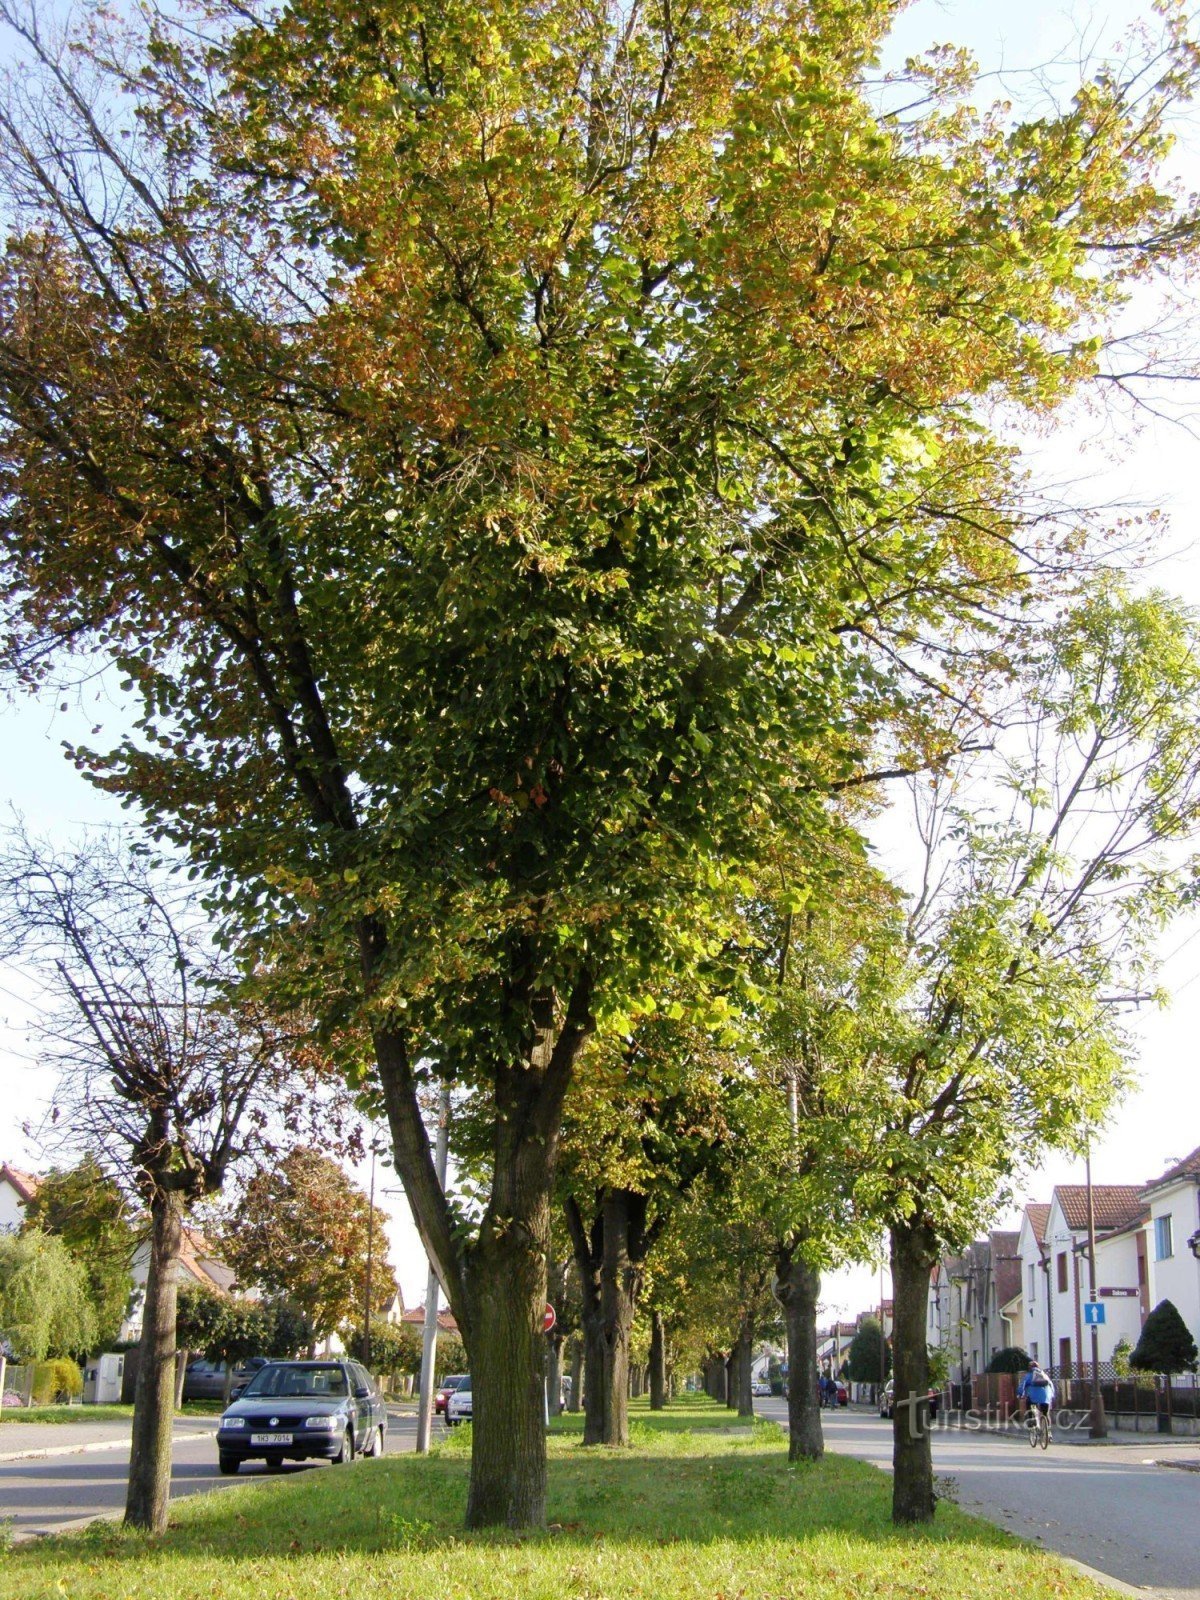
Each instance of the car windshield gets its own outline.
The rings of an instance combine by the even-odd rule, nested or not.
[[[258,1397],[271,1398],[289,1397],[324,1398],[344,1398],[348,1392],[345,1374],[340,1366],[332,1364],[293,1365],[289,1364],[272,1364],[264,1367],[254,1376],[243,1392],[242,1399]]]

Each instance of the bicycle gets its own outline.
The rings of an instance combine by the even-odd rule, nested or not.
[[[1051,1439],[1051,1427],[1048,1414],[1035,1405],[1031,1405],[1027,1419],[1030,1447],[1036,1449],[1040,1445],[1043,1450],[1048,1449]]]

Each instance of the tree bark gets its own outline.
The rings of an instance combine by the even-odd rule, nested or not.
[[[794,1243],[779,1246],[777,1253],[777,1294],[785,1310],[788,1353],[788,1384],[789,1461],[819,1460],[825,1452],[816,1384],[817,1360],[816,1318],[821,1274],[806,1264]]]
[[[628,1446],[628,1401],[631,1385],[629,1350],[638,1297],[642,1285],[645,1244],[646,1197],[629,1190],[609,1189],[603,1192],[590,1232],[585,1229],[580,1209],[573,1198],[568,1202],[567,1213],[581,1281],[585,1351],[584,1445]]]
[[[571,1341],[571,1385],[568,1409],[571,1413],[580,1413],[583,1408],[584,1367],[584,1346],[582,1337],[576,1334]]]
[[[151,1201],[150,1250],[134,1403],[125,1523],[156,1534],[165,1531],[168,1517],[174,1396],[177,1295],[177,1271],[182,1239],[182,1202],[177,1193],[159,1191]]]
[[[546,1359],[545,1363],[547,1408],[548,1415],[552,1418],[562,1414],[562,1347],[564,1341],[552,1335],[546,1338]]]
[[[724,1397],[726,1408],[730,1410],[736,1410],[738,1405],[737,1386],[736,1342],[734,1347],[724,1359]]]
[[[742,1318],[735,1353],[735,1365],[737,1380],[737,1409],[740,1417],[754,1417],[752,1386],[754,1324],[747,1318]]]
[[[893,1427],[893,1522],[900,1524],[928,1523],[933,1519],[935,1503],[930,1426],[928,1349],[926,1335],[930,1271],[937,1261],[938,1241],[933,1231],[919,1221],[891,1228],[891,1262],[893,1285],[893,1356],[895,1387]]]
[[[545,1339],[543,1328],[550,1238],[551,1150],[521,1136],[514,1125],[520,1114],[519,1103],[498,1118],[492,1198],[478,1239],[465,1260],[466,1341],[473,1380],[472,1458],[466,1520],[469,1529],[491,1526],[536,1527],[544,1522],[547,1469],[545,1443]]]
[[[659,1411],[664,1410],[667,1400],[666,1346],[665,1331],[661,1312],[656,1308],[651,1311],[650,1376],[650,1410]]]
[[[176,1351],[176,1365],[174,1389],[174,1407],[177,1412],[182,1408],[187,1366],[191,1352],[186,1348]]]

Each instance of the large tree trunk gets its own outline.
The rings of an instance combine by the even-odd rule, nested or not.
[[[666,1345],[664,1324],[661,1313],[656,1307],[651,1313],[650,1374],[650,1410],[659,1412],[665,1408],[667,1397]]]
[[[788,1383],[789,1457],[791,1461],[821,1459],[824,1448],[816,1381],[817,1363],[817,1342],[816,1327],[820,1274],[804,1261],[794,1245],[780,1245],[777,1254],[777,1294],[785,1309],[788,1353]]]
[[[725,1404],[728,1410],[736,1410],[738,1405],[737,1382],[736,1344],[724,1361],[725,1386],[724,1391]]]
[[[926,1333],[930,1273],[937,1260],[938,1242],[932,1230],[917,1222],[891,1229],[891,1262],[894,1300],[893,1349],[895,1407],[893,1423],[893,1522],[900,1524],[926,1523],[933,1519],[935,1504],[928,1391],[929,1369]]]
[[[375,1034],[375,1051],[396,1161],[426,1252],[445,1289],[467,1348],[473,1379],[472,1455],[466,1526],[537,1527],[544,1523],[546,1486],[544,1314],[550,1246],[550,1206],[564,1099],[578,1055],[591,1030],[591,982],[586,972],[577,976],[563,1011],[559,994],[526,989],[528,949],[516,948],[507,1022],[521,1026],[527,1041],[522,1061],[497,1063],[492,1073],[494,1108],[491,1191],[476,1243],[463,1247],[435,1165],[405,1037],[385,1028]],[[371,986],[386,955],[386,933],[368,918],[360,929],[364,973]]]
[[[467,1527],[536,1527],[544,1522],[546,1486],[545,1411],[545,1336],[543,1330],[550,1228],[550,1176],[545,1152],[529,1142],[507,1148],[503,1133],[499,1137],[490,1219],[466,1261],[467,1343],[473,1380],[472,1458],[467,1510]]]
[[[151,1203],[150,1252],[135,1392],[125,1522],[153,1533],[164,1532],[168,1518],[174,1402],[177,1300],[177,1271],[182,1239],[182,1203],[177,1193],[156,1194]]]
[[[753,1417],[754,1413],[752,1387],[754,1324],[747,1318],[743,1318],[739,1331],[735,1354],[735,1365],[737,1377],[737,1404],[739,1417]]]

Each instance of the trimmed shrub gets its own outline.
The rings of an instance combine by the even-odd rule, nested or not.
[[[83,1382],[81,1368],[72,1360],[60,1358],[37,1363],[34,1370],[32,1397],[35,1404],[48,1404],[63,1403],[82,1396]]]
[[[1021,1347],[1012,1346],[1002,1348],[994,1353],[986,1369],[989,1374],[1015,1374],[1024,1372],[1028,1367],[1030,1359],[1028,1352]]]

